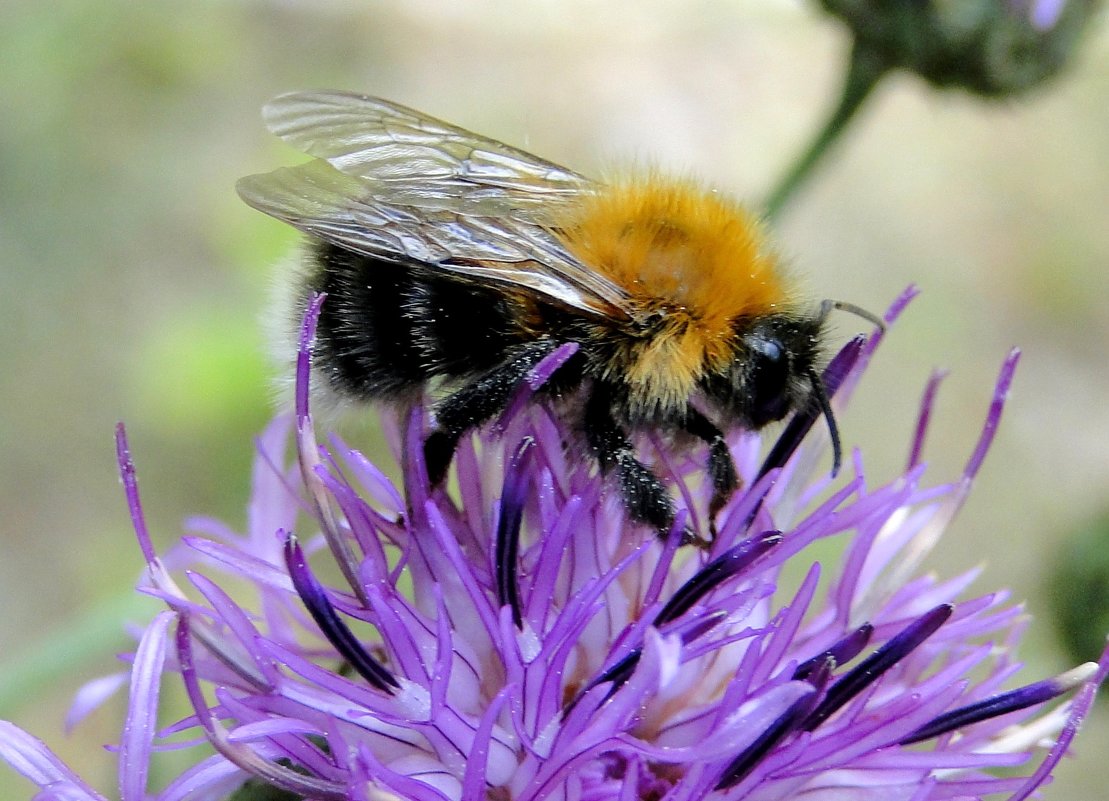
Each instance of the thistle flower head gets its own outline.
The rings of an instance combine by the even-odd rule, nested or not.
[[[149,567],[144,588],[170,606],[147,629],[132,660],[130,717],[119,749],[121,799],[237,799],[235,788],[263,783],[293,798],[432,801],[519,800],[878,799],[1025,798],[1051,777],[1109,666],[1109,658],[1007,692],[1021,666],[1013,653],[1027,620],[1002,592],[973,596],[974,571],[943,581],[917,570],[965,498],[998,424],[1017,356],[1005,360],[983,431],[964,472],[949,484],[926,485],[921,453],[938,377],[928,385],[904,472],[886,483],[867,481],[859,452],[838,481],[817,470],[823,446],[805,435],[813,416],[795,418],[763,461],[759,436],[737,431],[730,443],[745,486],[718,515],[713,538],[704,513],[711,491],[696,455],[673,454],[662,441],[645,442],[682,499],[675,530],[664,540],[630,524],[591,466],[567,452],[562,421],[527,398],[571,352],[559,351],[538,367],[506,416],[459,449],[453,493],[429,487],[421,457],[428,424],[423,408],[386,420],[402,476],[398,484],[335,435],[317,446],[306,393],[312,314],[303,334],[296,417],[276,420],[260,440],[249,523],[242,535],[207,519],[164,559],[156,554],[146,530],[126,440],[120,435],[120,461],[133,519]],[[42,798],[100,798],[27,734],[7,725],[0,732],[0,754],[43,789]],[[216,752],[157,792],[146,787],[149,757],[184,733],[206,740]],[[829,365],[824,382],[842,405],[878,342],[853,340]],[[160,729],[154,724],[161,676],[181,677],[194,714]],[[712,542],[704,550],[680,545],[686,525]],[[813,545],[839,542],[841,556],[818,562]],[[295,429],[295,463],[287,467],[282,456],[290,428]],[[1069,702],[1045,708],[1058,695],[1076,690]],[[893,321],[910,292],[887,315]]]

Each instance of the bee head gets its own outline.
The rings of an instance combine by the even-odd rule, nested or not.
[[[838,471],[842,456],[838,428],[826,389],[817,368],[825,321],[830,311],[837,309],[857,315],[884,331],[885,325],[882,319],[852,304],[827,299],[821,304],[817,313],[809,316],[781,314],[740,321],[736,326],[734,344],[735,356],[722,372],[708,376],[703,383],[703,391],[724,415],[751,429],[758,429],[791,413],[808,408],[823,415],[828,426],[833,451],[833,476]]]
[[[722,373],[712,377],[706,392],[730,415],[744,425],[756,429],[778,420],[811,401],[813,393],[812,377],[815,373],[822,321],[817,318],[771,315],[737,326],[735,341],[735,356]]]
[[[733,358],[722,371],[706,377],[702,385],[705,395],[716,406],[723,417],[753,430],[782,419],[796,411],[807,408],[819,408],[828,423],[833,442],[835,469],[838,469],[840,448],[837,429],[817,367],[825,314],[806,316],[779,314],[741,321],[736,327]]]

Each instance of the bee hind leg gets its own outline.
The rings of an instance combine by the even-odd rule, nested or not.
[[[636,520],[650,525],[663,537],[667,536],[674,521],[674,508],[665,487],[659,478],[636,457],[635,450],[627,434],[614,419],[609,391],[603,388],[596,388],[590,395],[586,403],[584,418],[584,432],[603,474],[615,473],[618,486],[629,515]]]
[[[541,339],[522,347],[506,360],[456,391],[443,400],[436,409],[436,427],[424,442],[424,457],[429,480],[433,486],[440,484],[445,478],[459,441],[464,434],[487,421],[506,408],[520,384],[535,366],[558,347],[560,343]]]

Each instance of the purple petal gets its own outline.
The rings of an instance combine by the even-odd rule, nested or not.
[[[144,557],[148,563],[156,560],[156,553],[149,535],[144,516],[137,484],[135,468],[128,442],[124,423],[119,423],[116,427],[116,450],[118,467],[132,521],[132,525]]]
[[[190,801],[197,798],[225,799],[231,797],[233,792],[241,787],[247,776],[238,766],[218,754],[201,761],[188,769],[172,781],[155,797],[157,801]]]
[[[345,801],[347,796],[344,789],[334,783],[303,774],[263,758],[245,746],[230,743],[225,732],[218,725],[202,694],[195,668],[187,618],[180,616],[175,637],[178,661],[186,692],[211,743],[221,754],[244,770],[275,786],[306,797],[319,798],[328,801]]]
[[[261,636],[251,623],[244,612],[222,589],[205,577],[195,574],[190,574],[191,580],[212,606],[214,611],[225,625],[235,634],[243,648],[236,652],[227,647],[220,650],[220,657],[243,678],[263,690],[271,689],[277,678],[277,672],[271,661],[265,659],[258,653],[256,645]]]
[[[361,783],[370,787],[381,786],[394,793],[397,797],[411,801],[458,801],[424,781],[419,781],[387,768],[379,760],[365,744],[360,744],[355,767],[356,775],[360,775]],[[376,792],[372,798],[378,799]]]
[[[67,731],[71,731],[74,727],[90,713],[99,707],[127,683],[128,674],[122,672],[100,677],[88,682],[79,689],[67,714],[65,725]]]
[[[317,325],[326,294],[316,293],[310,297],[302,320],[298,342],[295,387],[295,412],[299,427],[303,427],[309,419],[309,395],[312,348],[314,344]]]
[[[996,433],[1015,372],[1021,354],[1019,348],[1013,348],[1009,353],[1000,370],[984,427],[976,446],[964,470],[964,477],[967,482],[976,476]]]
[[[932,373],[926,386],[921,403],[916,427],[910,449],[907,467],[911,469],[920,463],[925,436],[928,430],[939,386],[949,373],[945,370],[937,370]]]
[[[38,786],[52,788],[55,797],[83,801],[105,801],[107,800],[82,781],[42,742],[7,721],[0,720],[0,756],[16,771]]]
[[[1099,661],[1097,673],[1085,684],[1071,703],[1069,713],[1062,731],[1045,759],[1018,792],[1014,793],[1010,801],[1022,801],[1032,795],[1041,784],[1049,780],[1053,770],[1066,754],[1083,721],[1091,708],[1098,689],[1109,674],[1109,645],[1103,651]]]
[[[157,728],[157,711],[162,671],[166,655],[169,625],[177,616],[172,612],[166,611],[158,614],[147,628],[136,652],[131,674],[128,711],[123,730],[119,756],[119,788],[121,801],[145,801],[152,738]]]
[[[486,785],[489,781],[489,766],[491,735],[493,727],[510,694],[518,689],[507,685],[497,695],[492,698],[475,732],[474,739],[474,746],[469,750],[462,782],[463,798],[480,798],[485,795]],[[504,782],[514,766],[514,762],[497,766],[495,773],[497,777],[494,783],[499,785]]]
[[[530,370],[494,425],[492,430],[503,434],[510,420],[516,417],[543,385],[549,381],[556,371],[568,361],[579,349],[578,343],[570,342],[558,347]]]

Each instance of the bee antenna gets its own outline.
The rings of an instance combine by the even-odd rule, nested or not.
[[[831,473],[832,477],[836,476],[840,469],[842,461],[842,449],[838,426],[836,422],[830,400],[823,382],[814,370],[809,370],[807,374],[811,384],[813,395],[827,424],[831,441],[833,456],[833,463]]]
[[[881,317],[859,306],[848,302],[829,299],[825,299],[821,304],[818,316],[819,320],[822,324],[832,310],[844,311],[855,315],[871,323],[883,333],[886,329],[886,323]]]

